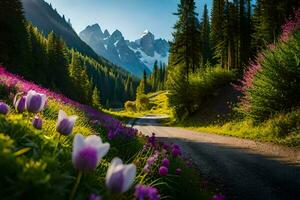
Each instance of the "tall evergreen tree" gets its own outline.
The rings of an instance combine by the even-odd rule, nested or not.
[[[224,15],[225,1],[223,0],[213,0],[213,5],[211,17],[211,36],[212,46],[214,53],[214,55],[215,63],[219,63],[222,67],[224,67],[226,58],[225,59],[224,51],[225,45],[223,40],[224,36],[224,31],[223,33],[224,25]]]
[[[204,65],[209,62],[211,62],[211,48],[210,29],[210,23],[208,13],[207,5],[205,4],[203,13],[203,17],[202,17],[200,26],[201,40],[201,47],[202,59],[201,64]]]
[[[21,2],[18,0],[0,0],[0,22],[1,26],[0,31],[0,62],[6,66],[10,69],[16,72],[21,73],[27,76],[30,72],[26,71],[26,66],[29,65],[31,60],[29,55],[30,51],[27,51],[30,49],[29,45],[28,34],[26,28],[26,24]]]
[[[176,14],[179,18],[177,22],[174,27],[175,31],[173,34],[174,39],[171,44],[169,65],[172,67],[179,65],[184,68],[184,75],[186,80],[188,80],[188,76],[191,71],[194,72],[200,65],[200,55],[201,57],[200,51],[201,47],[200,46],[200,32],[199,21],[197,17],[198,14],[195,11],[196,8],[194,0],[181,0]]]

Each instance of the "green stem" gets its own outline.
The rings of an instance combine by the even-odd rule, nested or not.
[[[61,133],[58,138],[58,140],[55,146],[53,153],[54,156],[59,146],[60,143]]]
[[[73,188],[70,196],[70,200],[73,200],[74,198],[78,187],[83,174],[83,173],[81,170],[78,174],[76,181],[76,182]]]

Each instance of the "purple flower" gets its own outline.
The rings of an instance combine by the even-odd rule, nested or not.
[[[56,126],[56,131],[63,135],[70,135],[72,132],[75,122],[77,118],[77,116],[67,116],[67,114],[62,110],[59,111],[58,120]]]
[[[102,200],[102,198],[101,197],[94,194],[91,194],[88,199],[89,200]]]
[[[72,161],[75,169],[83,171],[88,171],[95,170],[100,161],[107,153],[110,147],[111,146],[107,143],[102,143],[102,142],[101,138],[95,135],[91,135],[85,138],[80,134],[76,134],[73,141]]]
[[[8,114],[9,110],[9,106],[3,102],[0,102],[0,114],[4,114],[4,115]]]
[[[136,174],[136,166],[133,164],[124,165],[121,159],[117,157],[113,159],[109,168],[106,175],[106,184],[107,188],[114,192],[118,192],[121,193],[125,192],[130,188],[134,181]]]
[[[175,157],[179,156],[180,154],[181,156],[181,150],[177,148],[173,148],[172,151],[172,155]]]
[[[26,108],[28,111],[29,112],[33,113],[37,113],[43,110],[45,105],[46,99],[46,95],[35,92],[37,91],[31,90],[27,93],[26,100]]]
[[[164,166],[168,168],[170,163],[169,159],[165,158],[162,160],[162,166]]]
[[[155,188],[150,186],[142,185],[138,184],[140,185],[136,185],[135,190],[135,195],[137,199],[138,200],[147,200],[145,199],[152,200],[159,200],[160,198],[159,193],[158,195],[158,190]]]
[[[215,194],[213,197],[213,200],[225,200],[225,196],[220,193],[219,194]]]
[[[162,176],[166,176],[168,173],[168,168],[164,166],[161,166],[159,169],[159,174]]]
[[[170,145],[169,145],[165,143],[163,145],[163,149],[168,151],[170,149]]]
[[[13,103],[15,108],[18,113],[23,113],[25,111],[26,107],[26,96],[21,96],[23,97],[18,98],[20,94],[21,93],[17,94],[16,94],[14,98],[14,102]]]
[[[180,168],[177,168],[175,172],[177,175],[180,175],[182,171]]]
[[[152,147],[155,147],[156,145],[156,140],[155,133],[152,133],[152,136],[148,138],[148,143],[152,145]]]
[[[42,119],[38,116],[36,115],[33,120],[32,123],[33,127],[39,130],[43,129],[42,128]]]

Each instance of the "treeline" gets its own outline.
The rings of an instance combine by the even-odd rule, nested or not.
[[[19,0],[12,0],[8,1],[1,1],[0,6],[0,22],[1,26],[0,35],[0,62],[11,71],[20,74],[26,78],[47,87],[63,93],[69,97],[82,103],[93,105],[99,107],[100,103],[105,106],[109,106],[113,105],[118,106],[128,99],[134,99],[135,95],[135,89],[137,86],[137,81],[132,78],[129,74],[119,71],[113,66],[107,66],[100,62],[67,47],[66,43],[53,32],[49,33],[46,37],[25,20],[22,9],[22,5]]]
[[[208,79],[204,77],[208,68],[213,70],[212,66],[218,66],[223,70],[233,70],[240,76],[243,74],[245,67],[251,59],[255,56],[257,52],[266,47],[267,44],[274,42],[280,33],[281,27],[283,23],[289,16],[292,12],[294,8],[298,8],[300,4],[299,0],[288,0],[284,1],[278,0],[257,0],[254,6],[251,0],[213,0],[213,6],[211,12],[211,17],[209,17],[207,6],[205,4],[203,14],[200,18],[195,11],[196,8],[194,0],[181,0],[177,12],[178,20],[174,27],[173,39],[171,46],[168,70],[168,87],[171,93],[170,98],[170,104],[179,116],[184,113],[192,114],[199,106],[198,103],[200,97],[191,95],[202,89],[202,91],[197,93],[209,93],[207,88],[200,87],[202,81]],[[220,79],[220,69],[215,72],[210,72],[207,74],[217,74]],[[206,86],[211,89],[210,85],[221,85],[213,83]],[[219,81],[215,79],[210,75],[211,81]]]
[[[146,74],[146,71],[144,71],[143,79],[141,80],[140,85],[143,81],[145,85],[144,93],[155,92],[161,90],[165,90],[166,88],[167,71],[166,68],[167,68],[165,64],[160,62],[160,64],[158,64],[158,61],[155,61],[152,73],[149,75]]]

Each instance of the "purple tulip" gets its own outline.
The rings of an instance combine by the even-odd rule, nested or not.
[[[39,130],[43,129],[42,128],[42,119],[38,116],[36,115],[33,120],[32,123],[33,127],[34,127]]]
[[[26,109],[26,96],[21,96],[23,97],[18,98],[20,94],[18,94],[14,97],[14,101],[13,103],[15,108],[18,113],[23,113]]]
[[[165,157],[162,161],[162,166],[164,166],[168,168],[170,163],[170,161],[166,158]]]
[[[67,116],[67,114],[62,110],[59,111],[58,120],[56,126],[56,131],[63,135],[70,135],[72,133],[75,122],[77,118],[77,116]]]
[[[89,200],[102,200],[102,198],[101,197],[94,194],[91,194],[88,199]]]
[[[26,108],[28,111],[29,112],[33,113],[37,113],[43,110],[45,105],[46,99],[46,95],[35,92],[37,91],[31,90],[27,93],[26,100]]]
[[[133,164],[125,165],[123,164],[121,159],[117,157],[113,159],[109,168],[106,175],[106,184],[107,188],[114,192],[118,192],[121,193],[125,192],[130,188],[134,181],[136,174],[136,166]]]
[[[0,102],[0,114],[4,114],[4,115],[8,114],[9,110],[9,106],[3,102]]]
[[[72,161],[75,169],[82,171],[88,171],[95,170],[97,166],[101,160],[107,153],[110,147],[111,146],[107,143],[102,143],[102,141],[100,137],[93,135],[89,136],[85,138],[80,134],[76,134],[73,141]]]
[[[159,174],[162,176],[166,176],[168,173],[168,168],[164,166],[161,166],[159,169]]]

